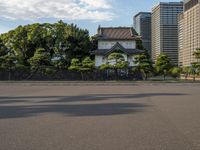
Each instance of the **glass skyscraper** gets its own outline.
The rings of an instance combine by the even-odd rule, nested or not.
[[[151,13],[149,12],[141,12],[137,14],[136,14],[133,19],[134,21],[134,27],[137,33],[141,36],[144,48],[147,50],[150,55],[151,55]]]
[[[182,13],[183,11],[183,2],[161,2],[159,5],[155,6],[152,10],[152,58],[155,62],[159,54],[163,53],[167,55],[170,59],[172,64],[174,65],[178,65],[178,14]]]

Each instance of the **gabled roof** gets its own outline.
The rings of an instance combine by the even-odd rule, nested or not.
[[[106,52],[106,56],[107,55],[111,53],[116,50],[121,50],[123,52],[128,54],[123,46],[118,42],[116,42],[116,43],[111,49]]]
[[[131,27],[101,27],[99,26],[97,35],[95,36],[100,40],[132,40],[140,38],[137,34],[135,30]]]
[[[115,51],[116,50],[120,50],[128,55],[139,54],[144,53],[144,50],[134,49],[125,49],[118,41],[112,48],[108,50],[106,49],[98,49],[94,51],[91,52],[91,54],[96,55],[101,55],[106,56]]]

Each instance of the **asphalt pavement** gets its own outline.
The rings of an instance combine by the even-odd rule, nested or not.
[[[200,150],[200,85],[191,83],[185,84],[172,83],[166,84],[146,84],[142,83],[130,84],[111,84],[97,84],[93,83],[87,84],[80,83],[72,84],[39,83],[31,84],[10,83],[8,84],[4,83],[0,85],[0,150]]]

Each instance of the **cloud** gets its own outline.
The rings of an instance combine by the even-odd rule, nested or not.
[[[105,0],[80,0],[81,4],[85,5],[83,4],[87,5],[88,8],[93,9],[98,8],[96,9],[101,8],[107,9],[111,8],[111,5]]]
[[[45,18],[54,18],[58,19],[75,20],[88,20],[97,22],[100,21],[107,21],[111,20],[116,17],[114,13],[112,12],[112,8],[108,0],[0,0],[0,17],[3,18],[14,20],[29,20]]]

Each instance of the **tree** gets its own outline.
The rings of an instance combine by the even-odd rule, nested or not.
[[[63,59],[60,60],[66,60],[66,62],[65,66],[69,67],[70,63],[72,58],[77,58],[81,60],[85,58],[85,57],[89,55],[89,51],[91,51],[92,44],[90,40],[89,33],[87,30],[84,30],[79,28],[75,25],[73,24],[69,25],[63,22],[64,21],[59,21],[59,22],[54,24],[54,28],[55,32],[54,33],[55,41],[55,45],[54,50],[56,51],[57,55]]]
[[[137,55],[133,58],[135,58],[134,63],[135,63],[137,64],[136,69],[137,70],[142,74],[144,80],[147,80],[148,76],[152,71],[153,70],[152,63],[150,59],[151,58],[147,56],[149,55],[144,53],[143,54]]]
[[[200,63],[196,62],[198,63],[192,63],[190,67],[190,71],[193,76],[193,81],[197,80],[196,79],[196,75],[198,75],[200,71]]]
[[[174,67],[172,68],[171,68],[170,72],[173,78],[174,77],[175,78],[180,77],[180,73],[182,72],[182,68],[178,67]]]
[[[186,81],[188,77],[191,72],[191,67],[187,66],[184,66],[182,69],[181,73],[185,74],[184,75]]]
[[[17,59],[18,59],[20,63],[25,64],[27,64],[28,56],[28,55],[31,56],[28,53],[30,52],[28,48],[29,42],[27,35],[28,33],[28,29],[29,28],[20,26],[16,28],[14,32],[13,37],[10,37],[11,40],[9,44],[10,48],[14,50],[15,51],[17,55]],[[33,51],[32,55],[34,53]]]
[[[128,67],[128,62],[124,60],[126,59],[124,57],[121,53],[115,52],[113,53],[112,53],[108,56],[108,60],[110,69],[113,69],[114,70],[116,79],[118,79],[118,71],[119,69],[123,69]]]
[[[111,68],[109,64],[110,63],[105,63],[107,64],[103,64],[99,66],[99,69],[102,70],[106,70]]]
[[[92,71],[94,68],[94,61],[91,60],[90,57],[86,57],[82,62],[82,70],[88,72]]]
[[[4,45],[6,44],[4,44],[2,39],[0,39],[0,57],[6,55],[9,51],[9,49]]]
[[[138,38],[137,40],[136,38],[136,48],[141,50],[145,50],[144,45],[143,47],[143,43],[141,39],[142,38]],[[134,29],[135,35],[137,35],[138,37],[138,32],[137,34],[135,30]]]
[[[69,68],[67,69],[74,71],[80,71],[81,65],[80,61],[76,58],[73,58],[71,62],[71,64]]]
[[[45,72],[49,70],[48,67],[51,66],[51,57],[49,52],[48,52],[43,48],[37,48],[34,55],[29,61],[31,65],[31,70],[33,71],[30,77],[29,78],[35,73],[39,71],[40,72],[45,74],[46,73],[48,72]]]
[[[80,72],[81,74],[82,79],[83,79],[83,75],[81,71],[81,66],[82,66],[79,60],[80,59],[74,58],[71,60],[71,64],[68,69],[69,70],[77,72]]]
[[[8,54],[1,56],[0,57],[0,68],[9,72],[9,73],[8,77],[10,81],[11,77],[11,72],[15,69],[17,61],[16,58],[12,52],[9,52]]]
[[[196,74],[197,76],[200,72],[200,61],[199,63],[200,57],[200,48],[197,48],[195,52],[193,54],[197,60],[198,61],[191,64],[191,70],[193,75],[193,79],[195,82],[196,78]]]
[[[163,79],[165,80],[167,74],[171,68],[172,67],[170,61],[169,57],[168,56],[164,54],[160,54],[157,59],[156,62],[156,68],[157,72],[163,75]]]
[[[94,70],[95,66],[94,61],[91,60],[90,57],[86,57],[82,62],[81,72],[84,73],[92,72]]]
[[[51,56],[55,58],[59,58],[57,62],[55,62],[55,67],[59,67],[56,69],[64,69],[69,66],[72,58],[84,59],[89,53],[92,49],[92,43],[90,39],[89,33],[87,30],[79,28],[76,25],[64,23],[63,20],[53,24],[46,23],[42,24],[37,23],[29,25],[23,26],[19,26],[15,29],[8,32],[0,35],[1,42],[0,40],[0,48],[2,43],[7,49],[12,50],[16,54],[15,56],[20,64],[31,67],[29,60],[34,56],[36,49],[41,48],[45,49]],[[56,59],[51,59],[54,60]]]
[[[143,45],[143,43],[141,39],[137,39],[136,42],[136,48],[142,50],[144,50],[145,49]]]
[[[86,73],[92,71],[94,68],[94,62],[88,57],[87,57],[81,62],[80,63],[79,59],[75,58],[72,59],[70,67],[68,69],[72,71],[80,72],[82,77],[82,81],[84,78],[84,73]]]
[[[193,54],[197,60],[197,63],[200,63],[199,61],[200,59],[200,48],[197,48],[196,51],[195,50]]]
[[[9,81],[11,78],[11,72],[15,70],[16,69],[17,61],[14,51],[13,51],[7,47],[2,39],[0,37],[0,69],[7,71],[8,71],[9,75],[8,74]]]

